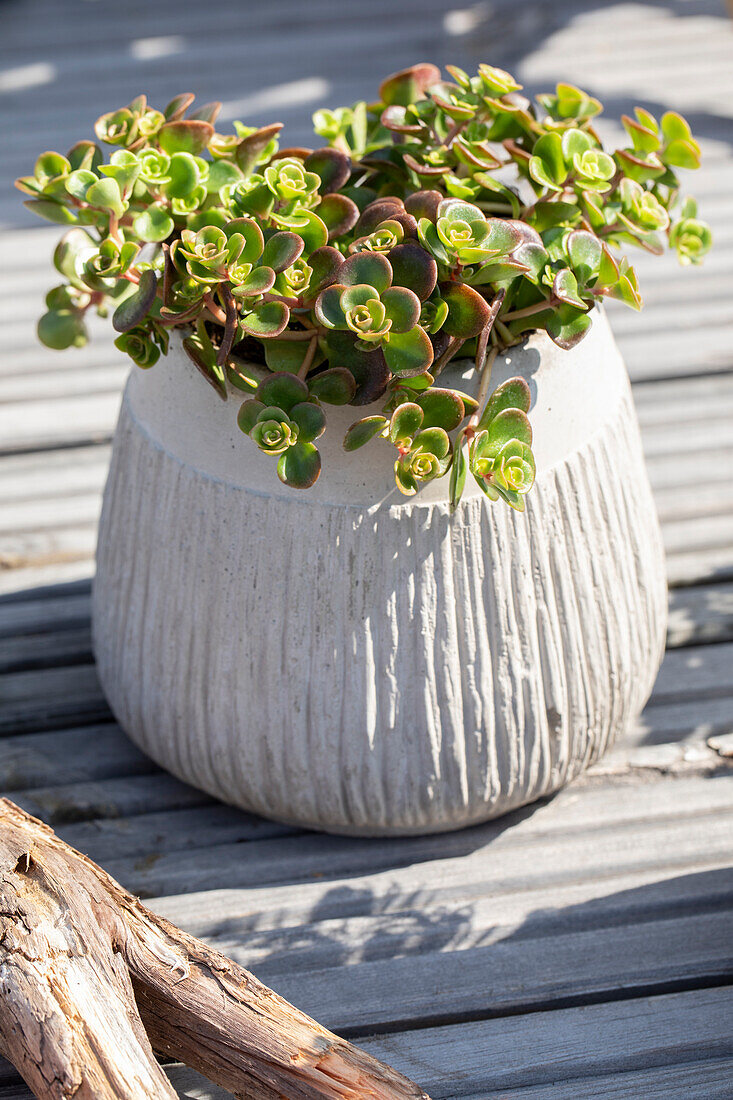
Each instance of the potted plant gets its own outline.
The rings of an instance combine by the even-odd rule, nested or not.
[[[700,149],[679,114],[625,116],[626,147],[606,153],[593,126],[601,103],[566,83],[531,104],[509,73],[482,64],[476,76],[423,63],[383,81],[378,102],[315,114],[316,148],[278,148],[280,124],[217,133],[218,103],[191,110],[192,95],[181,95],[159,112],[142,97],[97,120],[96,137],[113,150],[107,158],[92,140],[38,158],[34,174],[17,182],[37,214],[69,227],[53,257],[64,282],[50,291],[38,335],[52,349],[83,344],[87,310],[112,314],[117,346],[135,362],[125,393],[101,519],[94,598],[94,638],[100,677],[117,718],[136,743],[173,773],[225,800],[268,816],[333,831],[380,834],[438,831],[478,822],[547,794],[592,762],[640,709],[651,690],[663,649],[666,607],[663,554],[626,373],[599,303],[607,296],[641,308],[636,276],[623,250],[632,244],[658,254],[669,243],[684,263],[698,263],[711,242],[692,199],[680,200],[677,169],[698,167]]]

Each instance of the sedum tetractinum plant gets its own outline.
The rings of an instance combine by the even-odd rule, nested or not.
[[[321,473],[317,441],[328,424],[324,405],[382,405],[348,429],[343,446],[352,451],[378,436],[396,448],[395,480],[407,496],[435,478],[449,476],[451,504],[457,505],[469,471],[486,495],[520,509],[535,477],[527,384],[513,378],[490,393],[491,366],[496,355],[541,329],[561,348],[572,348],[589,331],[593,304],[607,296],[641,308],[637,278],[623,250],[633,245],[657,254],[672,246],[683,264],[699,263],[712,241],[692,199],[680,199],[677,169],[698,168],[700,151],[684,118],[670,111],[659,120],[641,108],[622,120],[628,142],[613,153],[603,150],[593,124],[602,105],[579,89],[564,83],[532,105],[510,74],[483,64],[474,76],[449,66],[449,81],[433,65],[421,64],[384,80],[378,102],[316,113],[313,122],[323,148],[278,148],[280,123],[255,129],[235,122],[230,133],[215,130],[219,103],[192,110],[193,95],[179,95],[161,112],[141,97],[97,120],[95,141],[81,141],[64,156],[50,151],[39,156],[33,175],[16,181],[38,215],[69,227],[53,255],[63,282],[48,293],[38,337],[52,349],[85,344],[85,313],[111,314],[118,345],[141,368],[153,367],[178,329],[185,351],[221,398],[242,391],[238,427],[275,462],[282,482],[307,489]],[[471,357],[480,376],[476,398],[441,384],[440,373],[456,355]]]

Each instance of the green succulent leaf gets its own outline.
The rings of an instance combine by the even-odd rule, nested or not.
[[[156,363],[160,356],[160,351],[149,334],[143,328],[137,328],[118,336],[114,342],[118,349],[128,354],[135,364],[142,369],[148,369]]]
[[[272,338],[281,334],[287,326],[290,316],[287,305],[278,301],[263,302],[256,303],[252,311],[244,316],[241,322],[242,331],[248,335],[263,338]]]
[[[422,328],[417,325],[407,333],[390,333],[389,340],[383,347],[383,351],[386,362],[393,374],[404,377],[408,377],[424,373],[432,363],[433,357],[433,348],[430,339]]]
[[[167,239],[174,230],[174,222],[167,210],[161,204],[153,203],[134,217],[133,222],[133,230],[140,240],[149,243],[156,243]]]
[[[71,172],[65,179],[65,188],[72,197],[80,201],[84,201],[88,190],[98,179],[97,175],[91,171],[83,169],[78,169]]]
[[[344,367],[333,367],[325,370],[309,379],[308,386],[311,396],[327,404],[338,405],[345,405],[351,403],[356,391],[356,385],[353,375]]]
[[[577,280],[571,269],[565,268],[556,273],[553,282],[553,294],[559,301],[586,311],[589,306],[579,297]]]
[[[385,310],[386,318],[390,324],[390,331],[391,335],[409,332],[418,322],[421,311],[420,301],[416,294],[404,287],[393,286],[384,291],[380,298]]]
[[[94,206],[109,210],[119,218],[124,214],[126,207],[121,195],[120,188],[116,180],[109,178],[96,180],[88,189],[85,197],[87,202]]]
[[[43,218],[43,219],[57,224],[66,225],[75,224],[78,220],[77,216],[70,210],[66,207],[54,201],[38,200],[27,200],[23,204],[27,209]]]
[[[529,446],[532,442],[532,429],[526,413],[520,408],[505,408],[492,417],[487,430],[486,450],[490,453],[496,451],[508,441],[516,439]]]
[[[383,433],[389,424],[387,418],[381,415],[374,415],[362,419],[351,425],[347,431],[343,444],[345,450],[350,451],[357,450],[379,434]]]
[[[289,268],[302,254],[304,246],[303,239],[294,232],[280,231],[272,235],[265,244],[262,254],[262,263],[270,267],[277,273]]]
[[[182,119],[166,122],[158,131],[157,138],[161,148],[170,155],[180,152],[197,155],[204,151],[214,133],[214,126],[202,120]]]
[[[308,289],[308,298],[315,298],[318,292],[328,285],[336,280],[341,267],[344,261],[343,256],[334,247],[326,246],[317,249],[309,255],[308,261],[311,271],[311,276]]]
[[[312,442],[322,435],[326,426],[326,416],[319,404],[315,403],[311,400],[307,400],[294,405],[290,412],[291,419],[298,425],[298,440],[303,443]]]
[[[39,319],[37,330],[39,340],[46,346],[55,350],[63,350],[70,347],[81,347],[87,343],[88,335],[82,317],[78,311],[70,309],[61,309],[48,311]]]
[[[464,448],[464,438],[461,433],[456,442],[450,471],[449,488],[449,497],[451,513],[455,512],[459,504],[465,488],[468,466]]]
[[[392,442],[397,445],[404,445],[410,442],[422,425],[424,417],[422,408],[414,402],[407,402],[402,404],[393,412],[389,426],[389,435]]]
[[[335,283],[325,288],[316,300],[314,310],[317,321],[328,329],[346,328],[345,312],[341,304],[341,297],[346,288],[340,283]]]
[[[274,218],[281,227],[292,230],[302,239],[306,256],[326,245],[328,241],[328,229],[325,223],[314,211],[299,209],[297,214],[289,216],[278,215]]]
[[[237,419],[238,426],[243,433],[249,434],[258,420],[260,414],[266,407],[263,402],[255,399],[251,399],[243,403],[240,408]]]
[[[556,132],[549,132],[541,136],[535,144],[532,157],[529,162],[529,172],[532,179],[542,187],[554,191],[561,191],[568,174],[568,167],[564,156],[562,137]]]
[[[525,413],[529,412],[531,397],[529,386],[523,378],[517,376],[506,381],[496,388],[489,399],[478,423],[478,429],[485,429],[489,427],[494,418],[506,410],[517,409]]]
[[[312,442],[303,442],[299,441],[282,454],[278,462],[277,470],[278,476],[285,485],[297,489],[308,489],[317,481],[321,471],[321,460],[320,453]]]
[[[249,394],[255,391],[265,372],[259,364],[253,364],[232,356],[228,360],[225,367],[226,377],[229,383],[236,389]]]
[[[148,312],[156,296],[157,286],[157,278],[155,272],[151,269],[147,269],[141,274],[139,283],[134,293],[121,302],[113,314],[112,323],[116,331],[123,333],[140,324]]]
[[[561,305],[556,312],[552,313],[547,322],[547,331],[553,341],[562,349],[569,350],[582,340],[591,327],[591,320],[588,315],[571,305]]]
[[[338,271],[339,282],[347,287],[359,284],[373,287],[380,295],[392,285],[392,270],[388,259],[379,253],[367,251],[356,253],[348,257]]]
[[[281,372],[272,375],[261,382],[256,392],[256,399],[267,406],[278,406],[290,412],[294,405],[307,401],[308,397],[308,388],[305,382],[290,373]]]
[[[602,245],[598,238],[593,234],[584,230],[575,230],[568,235],[566,245],[567,253],[577,280],[583,286],[590,284],[592,280],[598,276],[602,255]]]
[[[455,429],[465,417],[465,407],[462,398],[454,391],[437,387],[431,387],[418,397],[418,403],[423,412],[423,428],[439,427],[449,432]]]

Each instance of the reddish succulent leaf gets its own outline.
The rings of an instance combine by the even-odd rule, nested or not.
[[[221,101],[214,101],[201,106],[195,111],[190,113],[188,117],[191,120],[198,120],[214,124],[221,110],[222,106]]]
[[[199,154],[205,150],[214,133],[214,128],[209,122],[194,120],[181,120],[171,121],[163,125],[157,135],[157,139],[161,147],[166,153],[187,152],[195,155]]]
[[[383,81],[379,89],[381,101],[388,105],[395,104],[407,106],[425,97],[425,90],[441,80],[441,72],[435,65],[428,63],[420,63],[393,74]]]
[[[417,160],[408,152],[403,155],[404,162],[406,166],[420,176],[429,178],[442,176],[450,171],[450,166],[446,164],[441,166],[424,163]]]
[[[356,422],[349,427],[343,442],[343,446],[346,451],[355,451],[367,443],[385,428],[387,421],[383,415],[373,415]]]
[[[422,300],[427,299],[434,289],[437,281],[437,263],[416,241],[405,241],[389,251],[388,258],[392,268],[394,285],[408,287]]]
[[[381,119],[382,125],[394,132],[406,134],[420,134],[425,125],[413,117],[408,118],[405,107],[395,104],[386,108],[381,115]]]
[[[367,235],[385,220],[394,219],[406,209],[401,199],[391,196],[378,199],[370,203],[364,208],[358,221],[357,230],[360,235]]]
[[[305,166],[307,170],[317,173],[322,181],[319,190],[324,194],[340,191],[350,178],[352,169],[351,159],[341,151],[330,147],[326,147],[316,150],[305,158]]]
[[[303,251],[304,243],[302,239],[298,234],[288,231],[278,231],[271,236],[265,244],[261,259],[262,264],[270,267],[277,273],[284,271],[289,267],[299,258]]]
[[[405,209],[417,219],[424,217],[433,222],[438,218],[438,209],[444,197],[439,191],[423,189],[412,194],[405,199]]]
[[[479,335],[484,327],[490,315],[490,307],[483,297],[466,284],[448,283],[441,286],[441,295],[448,306],[448,316],[442,329],[450,336],[467,339]]]
[[[164,110],[163,114],[167,121],[172,121],[183,117],[186,110],[193,102],[195,98],[194,93],[183,93],[173,98]]]
[[[242,320],[242,328],[245,333],[262,338],[271,338],[280,335],[287,326],[290,317],[288,308],[284,303],[276,301],[258,303],[250,314]]]
[[[242,139],[237,147],[235,158],[238,165],[245,174],[251,173],[256,164],[258,159],[271,140],[279,133],[283,124],[279,123],[274,123],[268,126],[263,127]]]
[[[297,146],[293,146],[279,149],[273,154],[270,163],[273,163],[279,160],[286,159],[295,159],[303,161],[312,154],[313,150],[309,147]]]
[[[328,230],[329,240],[336,238],[346,233],[354,227],[359,217],[359,209],[352,200],[341,194],[326,194],[317,209],[318,216],[324,221]]]
[[[343,405],[350,403],[353,399],[356,392],[356,383],[354,377],[349,370],[344,367],[336,367],[325,370],[309,379],[309,390],[311,395],[328,404]]]
[[[370,404],[383,395],[390,380],[390,372],[381,349],[378,348],[371,352],[363,352],[356,348],[356,337],[349,331],[331,331],[328,335],[329,360],[334,367],[344,367],[353,375],[356,385],[356,391],[351,403],[358,406]]]
[[[308,291],[308,296],[311,300],[324,288],[336,281],[340,269],[344,261],[344,257],[337,249],[327,245],[313,251],[309,257],[308,262],[312,269],[311,281]]]

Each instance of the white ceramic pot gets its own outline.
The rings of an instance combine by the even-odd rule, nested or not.
[[[598,312],[590,335],[569,353],[539,335],[494,364],[495,383],[520,373],[530,384],[538,476],[523,515],[488,501],[469,478],[461,509],[451,518],[447,503],[448,477],[430,484],[415,498],[403,498],[393,485],[393,447],[379,439],[348,455],[341,449],[345,428],[367,410],[329,408],[321,478],[310,491],[289,490],[276,477],[274,462],[238,431],[235,418],[241,394],[220,402],[175,342],[168,357],[149,371],[132,370],[120,415],[101,522],[94,593],[94,642],[101,681],[118,720],[136,744],[170,772],[219,798],[262,815],[329,831],[360,834],[408,834],[454,829],[490,818],[556,790],[595,760],[638,713],[650,692],[663,652],[667,601],[663,554],[627,376],[604,315]]]

